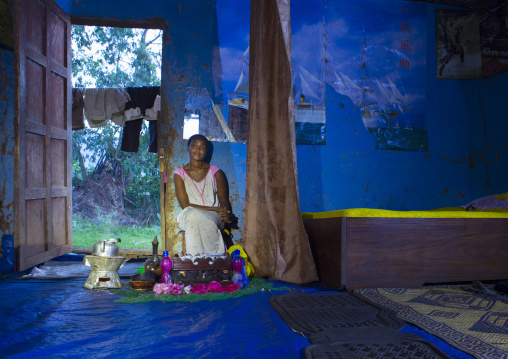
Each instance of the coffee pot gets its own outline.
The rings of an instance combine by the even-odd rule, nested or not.
[[[120,242],[121,242],[121,238],[110,238],[112,239],[108,239],[99,241],[94,245],[92,254],[95,256],[108,257],[116,257],[118,256],[119,248],[117,244],[115,243]]]

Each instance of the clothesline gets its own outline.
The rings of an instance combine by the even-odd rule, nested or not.
[[[122,134],[122,151],[129,152],[137,152],[139,148],[139,137],[144,119],[149,120],[150,141],[149,152],[157,152],[157,114],[161,109],[160,87],[100,88],[73,88],[72,95],[72,130],[85,129],[85,117],[90,128],[96,128],[104,126],[110,122],[123,127]]]
[[[160,97],[160,87],[130,87],[126,88],[73,88],[73,130],[84,129],[84,118],[85,116],[90,127],[94,128],[106,125],[110,120],[114,123],[120,126],[124,126],[127,121],[142,118],[149,120],[157,120],[157,112],[160,111],[161,102]]]

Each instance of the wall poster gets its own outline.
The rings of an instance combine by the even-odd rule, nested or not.
[[[467,10],[437,9],[435,13],[436,21],[436,42],[437,64],[437,78],[457,79],[472,78],[478,78],[482,77],[482,66],[479,24],[479,20],[476,12]]]
[[[295,124],[297,144],[326,145],[326,108],[335,104],[326,104],[325,92],[328,87],[349,98],[358,109],[364,126],[376,139],[376,150],[427,151],[426,110],[425,102],[426,90],[426,26],[425,5],[399,0],[382,1],[374,0],[364,0],[360,3],[354,0],[315,0],[310,7],[307,0],[291,0],[292,59],[293,91],[295,103]],[[224,102],[223,113],[234,136],[240,142],[246,142],[246,133],[242,136],[247,119],[248,107],[249,35],[249,7],[245,3],[228,0],[217,0],[217,4],[219,57],[213,57],[221,63],[220,79],[215,76],[214,83],[221,83]]]
[[[497,5],[490,9],[480,11],[466,10],[436,9],[436,22],[437,78],[450,79],[471,79],[491,76],[508,70],[508,2],[501,5]]]
[[[360,111],[364,126],[376,139],[376,150],[427,151],[426,108],[425,102],[426,92],[426,30],[425,5],[396,0],[381,2],[373,0],[366,0],[359,3],[352,0],[327,0],[325,8],[323,44],[325,81],[337,92],[349,98]],[[305,46],[311,46],[308,41],[298,40],[308,38],[303,33],[293,32],[294,56],[296,60],[306,52],[313,53],[313,48],[308,51]]]
[[[480,14],[480,39],[482,51],[482,63],[483,77],[491,76],[508,70],[508,3],[505,4],[491,10],[491,11]]]

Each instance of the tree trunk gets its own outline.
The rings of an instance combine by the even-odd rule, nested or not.
[[[149,29],[144,29],[143,33],[140,40],[140,44],[139,47],[140,47],[144,44],[146,46],[147,46],[146,43],[146,37],[148,30]]]
[[[76,142],[73,142],[73,144],[74,150],[78,157],[79,161],[79,163],[82,175],[82,182],[85,182],[87,178],[87,174],[83,156],[82,155],[79,147]]]

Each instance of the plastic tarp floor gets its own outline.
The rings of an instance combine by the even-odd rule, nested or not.
[[[304,348],[310,344],[306,338],[292,331],[270,306],[267,300],[275,293],[263,292],[220,301],[187,303],[183,302],[153,302],[130,304],[114,303],[121,295],[104,290],[87,290],[82,287],[87,278],[77,278],[54,280],[31,279],[25,280],[3,276],[0,280],[0,358],[152,358],[157,355],[174,358],[304,358]],[[424,338],[432,342],[453,358],[471,358],[432,336]],[[319,284],[302,286],[289,285],[296,290],[320,293],[333,291]],[[401,331],[427,334],[416,328],[408,326]]]
[[[180,302],[154,302],[130,304],[122,304],[113,302],[122,296],[105,290],[95,291],[82,288],[86,279],[40,280],[2,279],[0,283],[0,357],[17,358],[50,358],[73,357],[112,358],[151,358],[160,354],[173,358],[294,358],[303,357],[303,350],[309,343],[307,339],[293,332],[278,316],[267,302],[272,293],[264,292],[221,301],[188,303]]]

